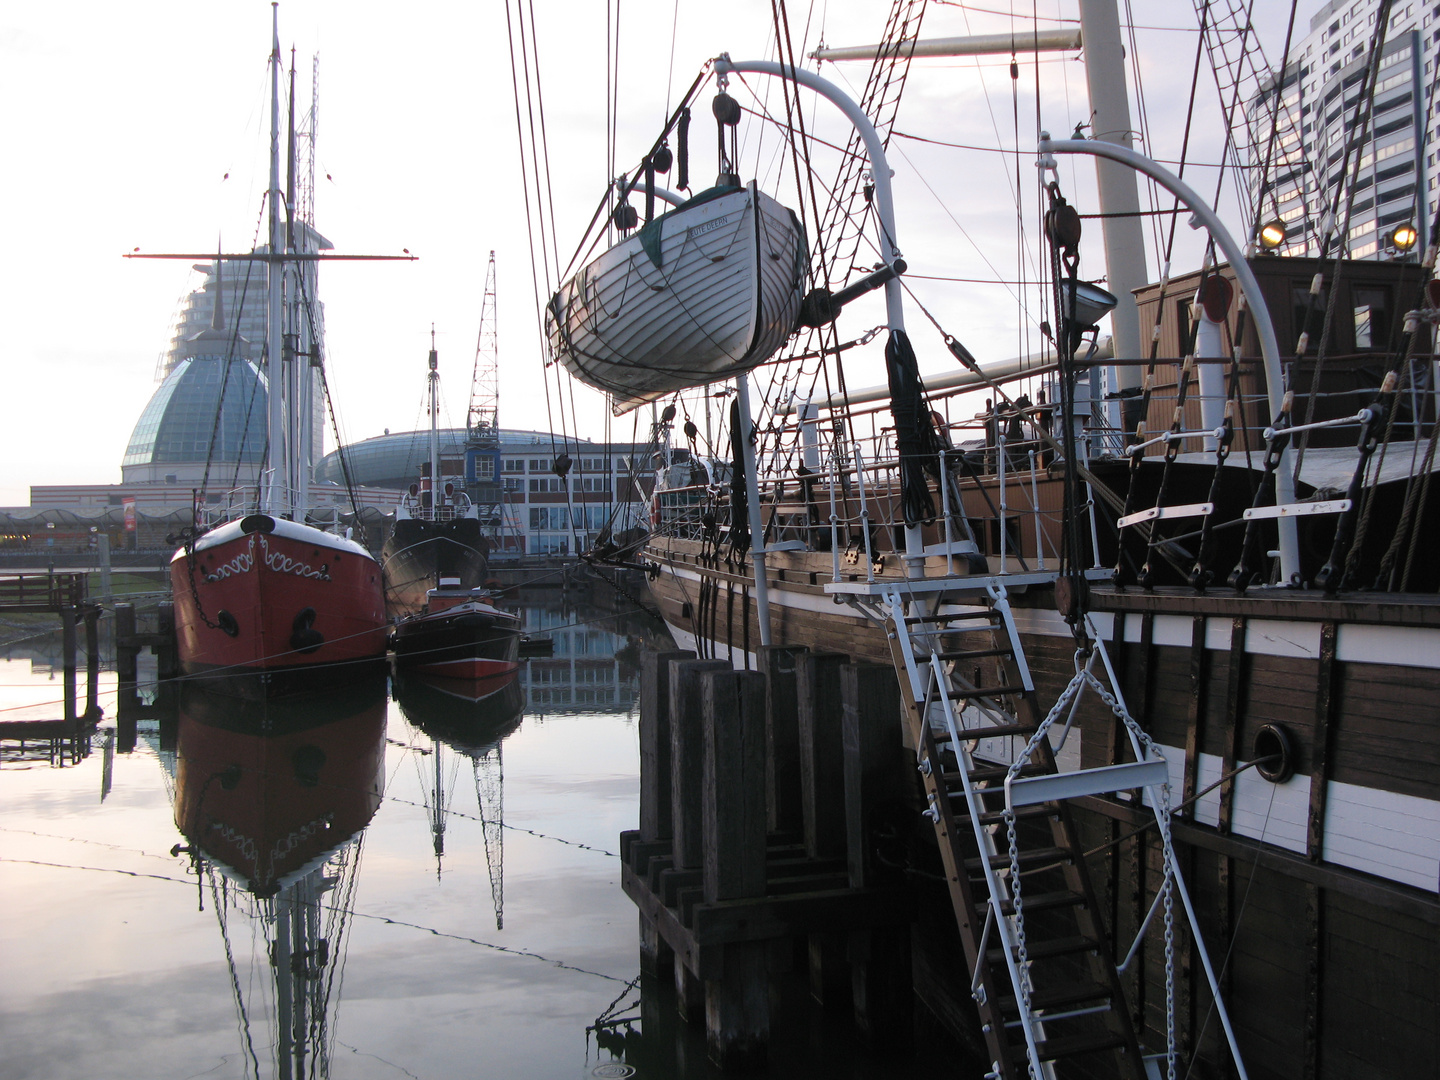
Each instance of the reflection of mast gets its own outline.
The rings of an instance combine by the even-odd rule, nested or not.
[[[277,1076],[285,1080],[330,1076],[329,1026],[330,1007],[345,946],[362,841],[357,839],[343,845],[320,865],[293,882],[272,898],[262,900],[232,886],[213,863],[194,853],[209,884],[214,908],[224,941],[233,994],[248,1054],[258,1078],[259,1067],[244,988],[252,979],[242,979],[233,954],[228,921],[231,911],[240,911],[264,931],[274,991],[273,1008]]]
[[[489,874],[497,929],[503,929],[503,831],[504,827],[503,790],[503,756],[501,743],[497,742],[492,749],[473,759],[478,804],[482,823],[483,839]]]

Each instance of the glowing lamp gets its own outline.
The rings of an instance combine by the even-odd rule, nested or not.
[[[1414,226],[1408,223],[1402,223],[1392,230],[1387,239],[1389,244],[1398,252],[1407,252],[1414,248],[1418,240],[1418,231]]]
[[[1272,252],[1278,249],[1285,243],[1287,236],[1287,231],[1284,223],[1277,219],[1269,222],[1262,226],[1258,234],[1259,242],[1264,250]]]

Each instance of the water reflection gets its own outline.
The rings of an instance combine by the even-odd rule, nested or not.
[[[187,685],[180,695],[175,765],[174,821],[187,842],[192,867],[209,896],[223,942],[245,1055],[260,1075],[257,1047],[273,1047],[278,1077],[329,1076],[329,1035],[361,856],[362,834],[382,802],[386,687],[382,675],[362,678],[341,693],[301,700],[243,701]],[[236,949],[238,941],[263,937],[264,950]],[[261,1022],[272,1030],[259,1039],[252,1028]]]
[[[446,748],[470,762],[482,829],[482,842],[489,875],[496,930],[503,930],[504,794],[503,739],[521,726],[525,698],[516,672],[497,690],[492,679],[481,683],[397,673],[392,687],[402,713],[414,731],[429,737],[430,747],[419,751],[420,756],[430,758],[421,780],[430,827],[437,880],[442,874],[448,820],[455,797],[456,770],[447,763]]]
[[[521,605],[525,632],[532,638],[540,637],[553,642],[553,656],[522,663],[521,677],[527,710],[536,713],[624,710],[633,708],[638,697],[640,653],[647,648],[673,648],[663,624],[630,607],[605,615],[592,608],[576,606],[558,598],[548,601],[535,599]]]

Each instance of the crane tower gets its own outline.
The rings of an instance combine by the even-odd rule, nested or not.
[[[473,504],[478,507],[483,530],[491,542],[491,557],[503,556],[506,548],[501,538],[504,524],[500,453],[500,430],[498,420],[498,338],[496,328],[496,279],[495,256],[491,250],[487,268],[470,398],[467,415],[467,439],[465,459],[465,480],[467,492]]]

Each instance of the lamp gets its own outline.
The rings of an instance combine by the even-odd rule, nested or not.
[[[1387,236],[1387,243],[1398,252],[1405,253],[1413,249],[1418,240],[1418,231],[1411,223],[1402,223],[1394,228]]]
[[[1274,252],[1283,245],[1287,238],[1287,229],[1282,221],[1275,219],[1260,227],[1258,237],[1261,247],[1268,252]]]
[[[1092,283],[1071,278],[1060,281],[1062,301],[1069,321],[1085,327],[1094,326],[1117,305],[1118,299],[1108,291]]]

